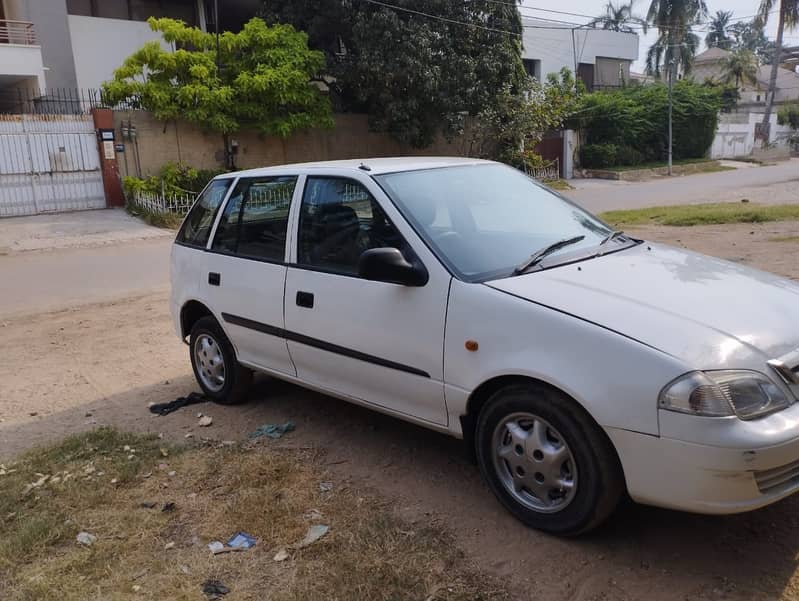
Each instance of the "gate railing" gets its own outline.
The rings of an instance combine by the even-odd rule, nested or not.
[[[526,169],[527,175],[538,180],[555,180],[559,179],[560,175],[559,159],[555,158],[551,165],[545,167],[529,169]]]
[[[172,213],[180,215],[185,215],[193,205],[198,194],[191,192],[187,192],[183,194],[171,196],[141,191],[135,191],[128,197],[128,202],[134,206],[142,209],[151,213],[163,214],[164,213]]]

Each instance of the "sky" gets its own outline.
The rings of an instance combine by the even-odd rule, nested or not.
[[[591,19],[555,14],[538,9],[549,9],[567,12],[598,16],[604,13],[605,0],[530,0],[523,0],[521,12],[526,16],[571,21],[577,23],[586,23]],[[706,0],[709,12],[712,16],[718,10],[728,10],[733,11],[733,19],[741,17],[748,17],[756,13],[759,5],[758,0]],[[639,59],[633,66],[634,71],[642,72],[644,68],[644,62],[647,50],[655,39],[657,34],[651,30],[647,35],[639,34]],[[772,39],[776,36],[777,21],[776,14],[771,14],[766,29],[766,35]],[[636,0],[634,6],[636,14],[644,17],[649,7],[649,0]],[[799,29],[785,33],[785,45],[799,45]],[[703,41],[700,51],[704,50],[704,41],[705,31],[696,31]],[[705,26],[697,26],[696,30],[708,28]],[[624,0],[614,0],[615,3]]]

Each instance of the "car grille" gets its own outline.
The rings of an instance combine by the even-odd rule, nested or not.
[[[787,488],[791,485],[795,485],[799,484],[799,460],[780,467],[767,470],[757,471],[754,474],[757,485],[761,493],[768,493],[781,488]]]

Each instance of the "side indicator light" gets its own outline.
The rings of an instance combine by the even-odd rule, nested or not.
[[[476,352],[478,350],[479,346],[477,341],[473,340],[467,340],[465,343],[465,347],[468,351],[472,352]]]

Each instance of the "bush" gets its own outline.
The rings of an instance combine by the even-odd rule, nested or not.
[[[136,192],[145,192],[153,194],[164,194],[167,198],[200,192],[212,178],[224,171],[222,170],[196,169],[182,163],[168,162],[159,170],[157,175],[140,178],[128,176],[122,178],[123,189],[128,197]]]
[[[590,168],[599,169],[614,166],[618,164],[618,156],[619,148],[614,144],[607,143],[605,144],[587,144],[582,146],[580,150],[580,158],[581,166],[585,168]]]
[[[788,125],[794,130],[799,130],[799,103],[793,103],[791,104],[787,104],[780,108],[778,112],[778,123],[781,125]]]
[[[614,145],[618,148],[630,148],[621,152],[618,165],[636,164],[663,160],[667,157],[668,115],[668,89],[662,84],[635,86],[613,91],[598,92],[584,96],[569,125],[573,128],[585,130],[587,145]],[[673,154],[675,159],[701,158],[705,156],[714,139],[718,121],[718,113],[723,105],[724,88],[716,86],[704,86],[684,79],[674,84],[673,93]]]

